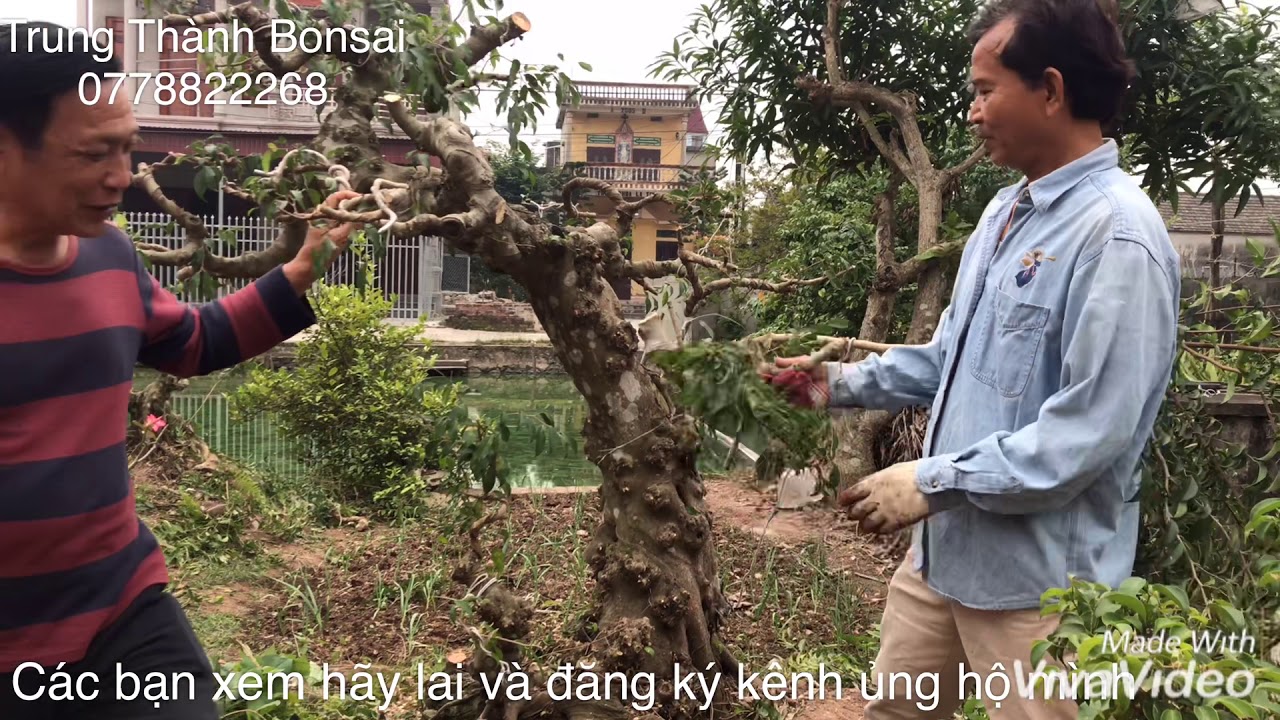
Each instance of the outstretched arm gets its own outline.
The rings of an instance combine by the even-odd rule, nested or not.
[[[304,292],[316,281],[313,258],[329,240],[337,248],[329,263],[346,247],[353,226],[349,222],[330,228],[310,227],[301,248],[293,259],[272,269],[241,290],[211,303],[195,305],[182,302],[150,275],[139,257],[136,264],[145,315],[144,342],[138,358],[143,364],[180,377],[203,375],[227,368],[261,354],[312,325],[317,320]],[[357,196],[355,192],[341,191],[330,196],[324,205],[334,207],[345,198]]]
[[[831,407],[857,407],[873,409],[894,410],[909,406],[931,404],[938,389],[944,364],[944,352],[954,331],[953,305],[944,310],[931,341],[927,344],[896,346],[882,354],[873,354],[858,363],[829,362],[825,365]]]
[[[139,361],[145,365],[181,377],[203,375],[227,368],[261,354],[313,324],[315,317],[310,305],[290,283],[283,266],[279,266],[244,288],[215,302],[199,305],[183,303],[146,272],[140,261],[139,269],[146,320],[144,345],[139,354]]]

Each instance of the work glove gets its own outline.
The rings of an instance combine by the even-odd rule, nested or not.
[[[806,357],[778,358],[772,366],[767,366],[759,373],[762,379],[781,391],[792,405],[818,410],[824,409],[829,405],[830,393],[825,365],[820,362],[810,369],[805,369]]]
[[[864,478],[841,493],[837,500],[840,507],[849,507],[848,517],[859,524],[860,529],[872,533],[889,534],[910,526],[929,515],[930,509],[927,497],[918,489],[916,477],[917,460],[896,464]]]

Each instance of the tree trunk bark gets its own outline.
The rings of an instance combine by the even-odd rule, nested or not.
[[[905,344],[923,344],[929,342],[933,336],[950,294],[947,285],[947,271],[942,263],[935,262],[929,264],[920,274],[917,287],[917,293],[911,324],[904,340]],[[942,190],[940,184],[933,180],[919,183],[917,187],[919,201],[918,224],[918,252],[922,253],[938,245],[942,213]]]
[[[598,631],[589,649],[596,672],[653,673],[666,718],[694,717],[704,715],[686,698],[674,701],[673,672],[678,663],[682,675],[694,671],[706,674],[708,685],[717,673],[727,672],[718,636],[724,605],[702,479],[696,467],[699,436],[694,420],[677,412],[661,386],[661,376],[642,365],[638,333],[622,314],[622,309],[596,258],[572,246],[548,246],[545,261],[526,264],[539,272],[518,277],[529,291],[531,304],[565,368],[585,400],[588,415],[583,431],[588,458],[602,470],[602,520],[587,551],[597,585]]]
[[[1221,273],[1220,266],[1225,230],[1225,201],[1221,199],[1213,199],[1211,206],[1211,229],[1209,267],[1210,273],[1210,289],[1215,291],[1221,287]],[[1215,311],[1215,299],[1211,293],[1207,300],[1207,309],[1210,323],[1218,327],[1218,315]],[[1224,339],[1225,343],[1231,340]]]
[[[835,419],[840,446],[836,461],[841,473],[843,487],[879,470],[875,450],[878,437],[889,429],[893,414],[882,411],[853,410],[841,414]],[[877,282],[871,291],[859,338],[884,343],[888,338],[893,309],[902,280],[894,272],[898,264],[893,261],[893,242],[892,225],[886,225],[883,215],[877,225]],[[941,262],[931,262],[920,272],[912,322],[904,340],[905,344],[925,344],[932,338],[950,293],[947,284],[948,273]],[[942,211],[942,196],[940,183],[930,181],[917,183],[919,201],[917,253],[922,253],[938,245]],[[878,213],[885,212],[884,203],[893,201],[883,196],[878,199]],[[868,353],[860,351],[852,357],[854,361],[864,359]]]

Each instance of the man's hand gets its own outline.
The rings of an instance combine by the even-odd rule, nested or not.
[[[918,460],[896,464],[866,477],[840,494],[837,501],[840,507],[850,507],[849,518],[859,523],[860,529],[868,532],[886,534],[901,530],[928,516],[930,511],[927,499],[916,485],[916,468]]]
[[[303,294],[317,279],[314,267],[314,257],[323,250],[326,240],[330,241],[335,245],[335,249],[325,264],[325,268],[332,264],[336,259],[348,246],[350,235],[354,227],[354,223],[327,224],[327,226],[310,226],[302,247],[294,259],[285,264],[283,271],[299,295]],[[361,196],[353,191],[341,190],[330,195],[322,205],[335,209],[342,200]]]
[[[783,390],[792,404],[801,407],[820,409],[827,407],[830,400],[830,394],[826,369],[823,363],[812,363],[806,355],[797,357],[779,358],[774,361],[773,366],[762,369],[760,375],[763,380]]]

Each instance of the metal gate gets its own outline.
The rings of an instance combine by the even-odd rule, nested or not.
[[[393,239],[386,244],[384,257],[376,264],[375,283],[386,297],[395,297],[389,315],[391,319],[414,320],[422,316],[431,321],[441,319],[443,308],[442,280],[444,243],[442,238],[433,236]],[[210,233],[214,251],[231,255],[268,249],[280,229],[272,220],[256,217],[228,217],[219,222],[215,217],[202,217]],[[186,236],[168,215],[160,213],[127,212],[129,231],[143,241],[172,249],[182,248]],[[353,282],[356,270],[353,254],[345,253],[336,259],[326,274],[326,280],[333,283]],[[167,287],[176,285],[176,268],[155,266],[149,272]],[[224,296],[249,284],[249,279],[232,280],[219,289],[218,296]],[[218,236],[224,233],[234,238],[234,248],[220,248]],[[180,288],[174,288],[182,299],[192,301]]]
[[[438,237],[424,237],[422,241],[419,257],[419,281],[418,310],[419,316],[429,321],[442,320],[443,294],[441,283],[443,272],[443,239]]]

